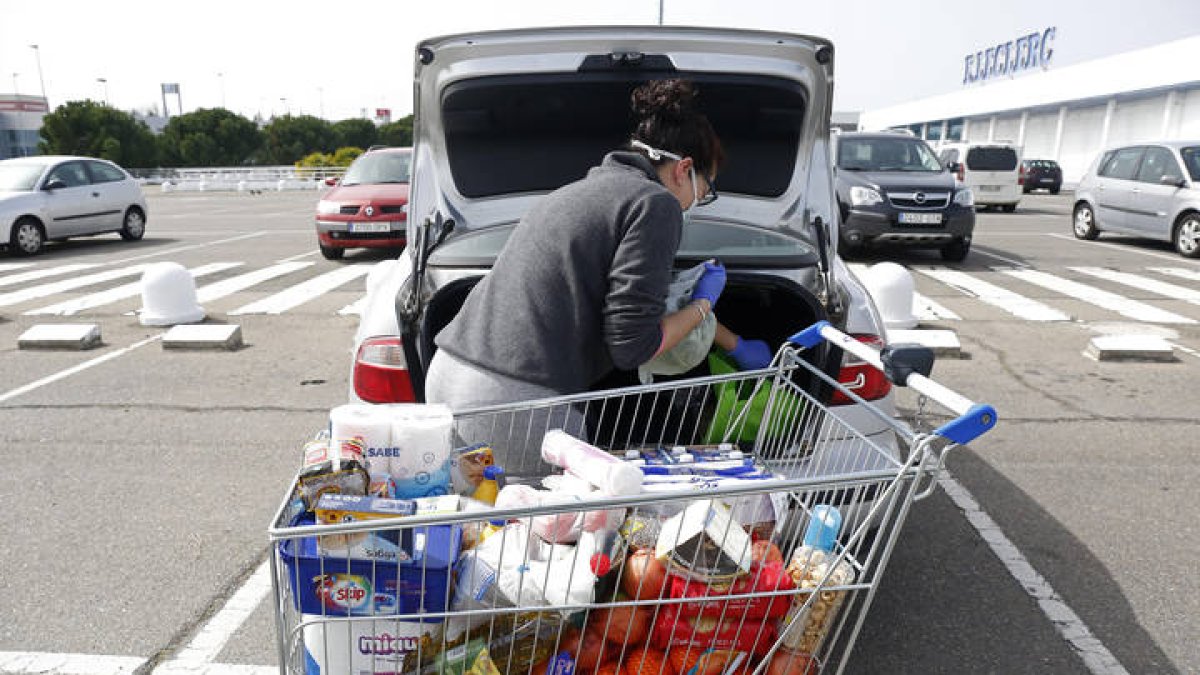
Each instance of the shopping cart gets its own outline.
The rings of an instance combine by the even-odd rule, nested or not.
[[[456,412],[456,442],[490,444],[513,484],[562,486],[561,470],[543,461],[538,449],[551,430],[563,429],[645,470],[645,491],[626,496],[589,495],[484,511],[436,513],[362,522],[314,525],[290,488],[269,528],[280,673],[413,673],[827,673],[843,672],[912,503],[932,492],[947,452],[994,427],[996,414],[928,379],[929,364],[918,349],[873,350],[822,321],[792,337],[766,369]],[[857,396],[804,358],[818,349],[842,348],[957,415],[933,432],[917,432]],[[828,398],[835,389],[882,421],[885,431],[864,436]],[[351,543],[390,549],[387,556],[347,555]]]

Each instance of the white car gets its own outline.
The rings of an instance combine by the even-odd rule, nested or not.
[[[147,219],[147,208],[139,183],[125,171],[107,160],[69,156],[35,156],[0,161],[0,244],[7,244],[10,253],[16,255],[34,255],[41,251],[46,242],[116,231],[126,241],[140,240],[144,236]]]
[[[681,269],[716,256],[726,264],[729,280],[715,311],[738,334],[764,339],[774,347],[816,321],[826,320],[864,342],[882,346],[887,334],[871,297],[837,255],[838,221],[828,128],[833,78],[833,45],[822,39],[779,33],[718,29],[580,27],[510,31],[429,39],[418,45],[412,182],[407,247],[398,260],[381,262],[367,278],[368,292],[354,344],[350,398],[351,402],[387,403],[424,400],[424,376],[435,349],[434,335],[454,317],[472,286],[485,276],[518,220],[545,194],[579,177],[629,137],[628,102],[631,90],[651,77],[686,77],[699,84],[704,109],[731,157],[720,178],[721,199],[697,211],[684,229],[676,264]],[[820,356],[820,366],[890,417],[895,411],[892,387],[883,374],[834,348]],[[832,403],[846,422],[882,446],[897,448],[892,428],[864,406],[848,399]],[[601,389],[637,382],[634,373],[619,373],[594,387]]]
[[[958,180],[972,190],[975,205],[981,209],[995,207],[1005,212],[1014,212],[1024,193],[1024,170],[1021,160],[1021,147],[1005,142],[951,142],[938,145],[939,159],[956,175]]]

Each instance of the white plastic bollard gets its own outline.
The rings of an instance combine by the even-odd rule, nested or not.
[[[244,192],[246,189],[246,185],[247,185],[245,180],[242,180],[237,183],[237,188],[236,188],[238,192]]]
[[[277,191],[284,191],[286,186],[286,180],[282,179],[279,179],[277,183]]]
[[[202,192],[206,191],[207,187],[207,182],[203,180],[202,180],[198,183],[197,187],[198,191]]]
[[[178,263],[170,262],[161,262],[149,266],[143,273],[141,280],[142,309],[139,318],[141,324],[149,326],[163,326],[198,322],[205,318],[205,310],[198,304],[194,277],[188,270]]]
[[[914,294],[914,283],[911,275],[905,267],[889,261],[870,266],[863,281],[877,306],[887,329],[910,329],[916,327],[918,321],[913,312]]]

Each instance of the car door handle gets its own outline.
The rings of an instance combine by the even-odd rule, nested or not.
[[[92,196],[95,197],[99,197],[101,193],[97,192],[92,192]]]

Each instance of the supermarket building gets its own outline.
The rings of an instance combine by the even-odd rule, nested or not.
[[[1195,55],[1200,54],[1200,35],[1058,68],[1052,65],[1055,28],[1047,28],[962,57],[962,90],[862,113],[859,121],[861,130],[908,129],[934,146],[944,141],[1007,141],[1022,146],[1024,159],[1054,159],[1062,166],[1065,184],[1075,184],[1101,150],[1117,145],[1162,139],[1200,140],[1200,66]]]

